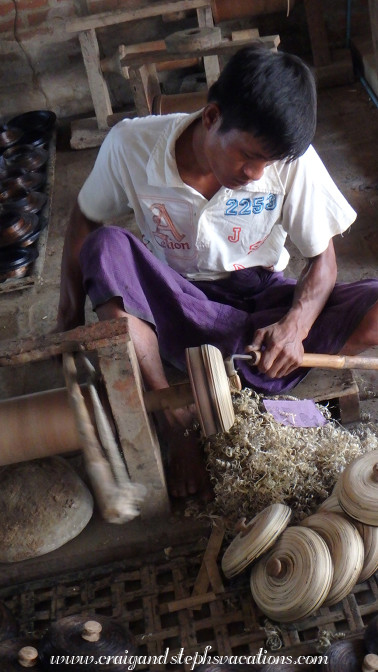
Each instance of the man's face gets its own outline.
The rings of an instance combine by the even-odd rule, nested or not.
[[[207,127],[207,132],[205,142],[205,152],[209,166],[220,184],[228,188],[237,189],[250,182],[259,180],[263,175],[265,167],[273,162],[261,138],[257,138],[247,132],[233,129],[224,133],[219,131],[221,124],[221,116],[213,118]]]

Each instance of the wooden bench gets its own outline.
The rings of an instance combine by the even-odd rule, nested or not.
[[[136,9],[128,9],[102,13],[70,19],[66,24],[66,32],[78,33],[84,62],[88,78],[88,82],[94,106],[98,129],[109,129],[108,119],[113,113],[108,87],[101,67],[99,46],[96,33],[97,29],[104,28],[118,24],[159,16],[163,16],[175,12],[186,11],[195,9],[199,27],[213,27],[214,23],[211,8],[211,0],[177,0],[173,1],[153,4],[149,3]],[[204,57],[204,65],[208,87],[216,80],[220,73],[219,61],[217,55],[211,54]],[[135,93],[135,87],[139,87],[140,78],[146,77],[143,72],[132,84]],[[147,72],[151,68],[147,67]]]
[[[121,65],[128,67],[130,81],[132,85],[136,110],[139,116],[144,116],[152,113],[153,101],[156,96],[160,95],[160,89],[157,71],[156,64],[162,61],[172,61],[177,59],[178,54],[159,51],[143,54],[129,54],[121,59]],[[251,40],[243,40],[239,41],[227,40],[222,40],[220,43],[214,46],[202,49],[189,50],[185,52],[180,52],[180,56],[184,58],[189,58],[196,56],[203,58],[204,63],[211,58],[217,58],[222,55],[229,56],[243,47],[251,44]],[[262,37],[257,38],[260,42],[264,42],[270,49],[276,49],[280,40],[278,35]],[[213,80],[212,76],[208,81],[208,86],[210,86]]]
[[[339,404],[340,414],[342,423],[355,422],[360,420],[360,408],[359,389],[354,377],[352,370],[312,369],[303,381],[292,390],[293,395],[301,399],[311,399],[316,402],[337,399]]]

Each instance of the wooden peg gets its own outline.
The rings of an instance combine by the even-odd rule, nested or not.
[[[246,519],[244,516],[243,518],[239,520],[235,527],[235,531],[240,534],[241,538],[247,535],[253,527],[254,526],[250,524],[246,525]]]
[[[267,574],[272,577],[277,578],[279,578],[281,574],[282,576],[283,571],[283,567],[281,562],[278,557],[272,557],[268,562],[266,568]]]
[[[119,45],[115,53],[110,57],[105,58],[100,61],[100,64],[102,72],[114,72],[119,74],[128,80],[129,77],[129,71],[127,66],[122,66],[121,59],[125,57],[127,53],[127,49],[125,45]]]
[[[100,634],[102,630],[102,626],[98,621],[91,620],[84,623],[84,629],[82,633],[82,638],[90,642],[97,642],[100,638]]]
[[[373,467],[373,480],[378,483],[378,463],[376,463]]]
[[[372,653],[368,653],[364,658],[362,668],[362,672],[377,672],[378,670],[378,655]]]
[[[38,652],[36,648],[32,646],[26,646],[21,648],[18,654],[18,660],[19,664],[23,667],[33,667],[37,665],[38,659]]]

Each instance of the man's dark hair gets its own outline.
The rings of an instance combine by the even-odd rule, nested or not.
[[[219,104],[222,120],[219,132],[226,132],[232,129],[248,132],[262,139],[273,159],[283,159],[292,160],[300,156],[306,151],[314,136],[316,125],[316,88],[314,78],[309,68],[297,56],[283,52],[269,50],[264,44],[258,43],[241,49],[232,56],[222,71],[219,78],[211,87],[208,94],[208,102]]]

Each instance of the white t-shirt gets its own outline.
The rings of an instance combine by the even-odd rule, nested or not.
[[[122,120],[110,131],[101,147],[94,168],[79,193],[79,205],[84,215],[95,222],[104,222],[124,214],[126,205],[133,208],[143,241],[156,256],[190,280],[213,279],[226,276],[231,271],[256,266],[261,266],[282,271],[288,263],[289,255],[284,246],[287,234],[305,258],[310,258],[324,251],[332,237],[345,231],[355,219],[356,214],[341,194],[312,146],[298,159],[290,163],[278,161],[265,168],[262,178],[236,190],[223,187],[208,201],[204,196],[182,181],[175,162],[175,143],[181,133],[201,113],[187,114],[182,113]]]

